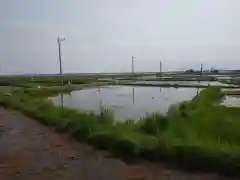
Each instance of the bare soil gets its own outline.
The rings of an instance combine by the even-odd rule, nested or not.
[[[168,168],[163,165],[165,164],[146,162],[146,161],[133,165],[128,165],[121,160],[113,157],[108,153],[103,151],[95,150],[89,146],[75,141],[66,135],[56,133],[54,130],[41,124],[37,121],[26,117],[15,111],[11,111],[0,108],[0,180],[60,180],[64,179],[77,180],[230,180],[230,178],[222,177],[220,175],[203,173],[192,173]]]

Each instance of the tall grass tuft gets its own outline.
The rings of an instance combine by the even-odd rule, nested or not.
[[[154,114],[147,114],[147,116],[142,119],[139,123],[141,124],[140,129],[142,132],[153,135],[159,134],[159,133],[167,128],[168,124],[168,117],[162,115],[157,113],[152,113]]]

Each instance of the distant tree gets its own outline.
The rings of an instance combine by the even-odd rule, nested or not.
[[[189,69],[184,72],[188,73],[192,73],[196,72],[192,69]]]
[[[212,72],[216,74],[220,71],[217,69],[213,69],[212,67],[211,72]]]

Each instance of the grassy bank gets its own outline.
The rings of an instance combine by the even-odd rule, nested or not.
[[[211,76],[199,76],[193,75],[189,76],[177,75],[174,76],[173,74],[172,76],[160,78],[161,77],[150,79],[145,80],[148,81],[216,81],[216,78]]]
[[[142,79],[144,81],[168,81],[166,82],[173,81],[216,81],[216,78],[215,77],[207,76],[193,76],[195,75],[189,76],[181,76],[177,75],[179,76],[170,76],[158,77],[158,76],[155,78],[144,78],[144,77],[143,75],[141,79],[141,76],[134,76],[136,77],[132,76],[122,77],[119,79],[124,80],[140,80]]]
[[[149,87],[169,87],[182,88],[186,87],[184,88],[206,88],[212,86],[210,87],[224,88],[228,88],[233,89],[233,88],[237,89],[240,87],[232,85],[225,86],[227,85],[216,85],[194,84],[195,83],[191,84],[185,84],[171,83],[167,82],[169,83],[161,83],[157,84],[153,83],[134,82],[125,82],[127,81],[118,83],[118,85],[131,86]]]
[[[99,77],[87,77],[69,76],[62,76],[64,77],[56,76],[37,76],[33,77],[15,76],[8,76],[4,77],[0,77],[0,86],[12,86],[29,87],[44,86],[57,86],[62,85],[62,82],[67,85],[70,80],[71,84],[86,84],[99,81],[98,78]]]
[[[22,89],[13,91],[11,96],[7,96],[2,93],[0,95],[0,105],[19,110],[28,116],[33,117],[39,120],[44,124],[55,127],[57,131],[71,134],[75,139],[87,142],[99,148],[107,149],[120,156],[129,157],[142,157],[154,160],[163,160],[189,168],[211,170],[240,177],[239,168],[240,170],[240,123],[239,119],[240,115],[240,109],[236,108],[229,108],[218,105],[223,95],[219,88],[209,88],[202,91],[191,101],[182,103],[178,106],[172,106],[169,110],[167,116],[157,115],[159,114],[150,115],[143,119],[135,123],[129,120],[123,123],[114,123],[112,114],[106,111],[100,115],[91,114],[71,109],[58,107],[54,106],[51,101],[46,100],[45,97],[65,91],[66,92],[73,90],[65,87],[61,89],[57,88],[56,89],[48,88],[43,91],[36,89]]]

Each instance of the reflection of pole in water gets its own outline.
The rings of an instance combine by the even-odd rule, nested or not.
[[[61,96],[61,106],[63,109],[63,94],[59,95]]]
[[[199,95],[199,88],[197,88],[197,95]]]
[[[135,102],[135,88],[132,88],[132,101],[134,105]]]
[[[103,105],[101,97],[101,95],[100,86],[97,91],[98,91],[99,99],[99,107],[100,113],[102,116],[103,110]]]
[[[162,88],[160,87],[159,91],[160,89],[160,92],[162,92]]]
[[[100,98],[100,114],[102,115],[104,111],[101,97]]]

